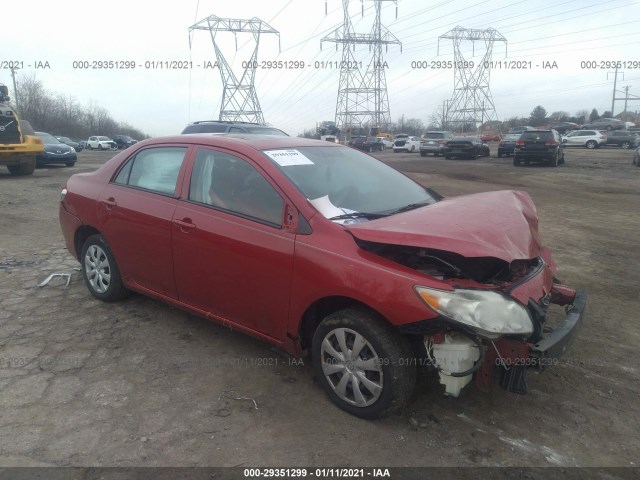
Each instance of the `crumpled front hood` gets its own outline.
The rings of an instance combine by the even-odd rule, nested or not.
[[[518,191],[496,191],[449,198],[428,206],[364,223],[344,225],[357,239],[372,242],[419,247],[454,252],[468,258],[479,257],[494,257],[510,262],[514,260],[532,259],[540,255],[542,248],[538,234],[538,220],[536,210],[532,200],[526,192]]]

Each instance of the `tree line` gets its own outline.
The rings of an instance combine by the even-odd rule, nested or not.
[[[45,88],[44,84],[33,75],[22,75],[19,80],[16,94],[17,98],[12,100],[12,105],[17,108],[18,114],[21,119],[28,120],[36,131],[43,131],[56,135],[84,139],[94,135],[112,136],[118,134],[128,135],[139,140],[150,137],[146,133],[124,122],[117,121],[112,118],[108,110],[92,101],[88,106],[83,106],[72,96],[49,91]]]

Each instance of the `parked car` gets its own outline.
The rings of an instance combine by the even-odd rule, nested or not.
[[[129,147],[137,143],[138,141],[127,135],[116,135],[113,137],[113,141],[115,142],[118,149],[124,149]]]
[[[445,143],[443,155],[444,155],[445,159],[456,158],[463,158],[476,159],[485,156],[490,156],[490,150],[488,145],[484,144],[479,137],[467,136],[469,137],[456,137]]]
[[[521,134],[506,134],[503,138],[499,143],[497,154],[498,159],[504,155],[512,155],[514,152],[516,141],[520,138]]]
[[[74,148],[61,142],[51,134],[44,132],[34,132],[44,143],[44,152],[40,153],[36,156],[36,166],[40,167],[46,164],[63,164],[69,167],[74,166],[77,160],[77,155]]]
[[[384,148],[383,149],[389,148],[393,148],[393,141],[391,140],[387,137],[383,136],[378,136],[380,137],[376,137],[383,145]]]
[[[298,357],[310,351],[317,381],[335,405],[361,418],[387,416],[407,405],[414,389],[418,365],[436,371],[447,395],[456,396],[473,377],[483,388],[492,386],[494,370],[501,370],[501,385],[510,391],[526,394],[526,366],[551,366],[569,348],[583,321],[587,293],[560,284],[550,250],[540,244],[535,206],[527,192],[498,191],[446,198],[417,183],[373,157],[342,145],[294,137],[266,136],[183,135],[145,140],[119,153],[95,171],[72,176],[60,194],[59,219],[68,251],[78,259],[85,284],[95,298],[108,302],[122,299],[132,290],[265,340]],[[555,328],[547,324],[549,303],[567,306],[564,320]]]
[[[620,147],[624,149],[634,148],[640,145],[640,135],[635,132],[630,132],[622,130],[615,130],[607,133],[606,145],[615,145]]]
[[[633,161],[633,165],[640,167],[640,146],[635,149]]]
[[[579,130],[575,130],[562,137],[562,141],[565,147],[579,146],[583,146],[589,149],[597,148],[606,144],[607,140],[607,135],[597,130],[585,130],[581,129]]]
[[[112,150],[117,148],[116,144],[111,138],[104,136],[92,136],[87,140],[87,144],[86,148],[90,150]]]
[[[247,122],[225,121],[196,121],[188,125],[183,129],[182,134],[201,133],[225,133],[275,135],[278,136],[288,136],[288,134],[277,128],[256,123]]]
[[[76,152],[80,152],[83,149],[81,145],[77,142],[73,140],[68,137],[62,136],[55,136],[55,137],[59,142],[67,145],[73,147]]]
[[[507,133],[510,134],[514,134],[518,133],[519,134],[523,133],[525,131],[535,130],[535,128],[530,126],[517,126],[509,129]]]
[[[358,137],[354,142],[352,146],[356,148],[370,152],[377,151],[383,151],[384,147],[383,143],[379,141],[376,137]]]
[[[602,118],[597,120],[592,121],[580,127],[582,129],[588,129],[605,130],[609,131],[614,130],[621,130],[625,128],[625,123],[617,119],[611,118]]]
[[[420,148],[419,146],[420,155],[424,157],[431,153],[435,157],[443,154],[445,143],[454,137],[452,133],[448,131],[427,131],[422,137],[420,141]]]
[[[580,128],[580,125],[577,124],[572,122],[562,122],[553,127],[558,133],[563,134],[567,133],[571,131],[576,130]]]
[[[358,135],[359,136],[352,136],[348,142],[347,145],[352,147],[354,146],[356,142],[360,142],[364,141],[367,137]]]
[[[483,142],[494,141],[500,141],[501,138],[499,134],[484,134],[480,136],[480,138]]]
[[[420,142],[419,138],[414,136],[410,136],[406,134],[397,134],[394,140],[393,149],[394,153],[403,152],[415,152],[419,150],[420,146]]]
[[[565,163],[563,142],[560,134],[553,129],[522,132],[520,137],[516,142],[514,152],[514,158],[513,162],[514,166],[520,166],[523,161],[527,163],[532,162],[545,162],[554,167]]]

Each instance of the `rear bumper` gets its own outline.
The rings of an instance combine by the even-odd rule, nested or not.
[[[75,258],[79,258],[80,252],[76,252],[75,237],[75,232],[83,225],[80,219],[66,209],[63,202],[60,202],[59,207],[59,221],[67,249]]]

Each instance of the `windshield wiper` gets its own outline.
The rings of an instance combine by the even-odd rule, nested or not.
[[[329,220],[351,219],[360,218],[375,219],[385,217],[389,214],[370,213],[366,212],[354,212],[352,213],[347,213],[329,218]]]
[[[423,206],[430,205],[430,201],[426,201],[422,202],[409,204],[405,206],[391,212],[387,215],[392,215],[396,214],[401,213],[419,208]]]

